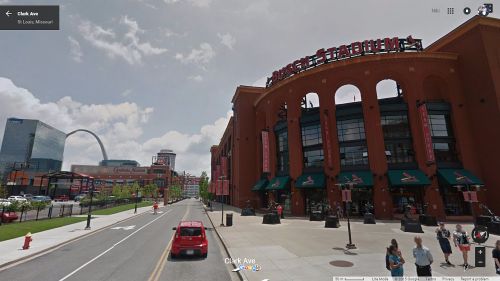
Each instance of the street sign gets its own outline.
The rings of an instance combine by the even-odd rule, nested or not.
[[[352,202],[351,191],[352,190],[342,190],[342,201],[345,202]]]
[[[488,228],[484,226],[480,225],[478,225],[473,229],[471,234],[473,241],[479,244],[485,243],[488,240],[489,236]]]
[[[124,226],[114,227],[110,229],[117,230],[131,230],[135,228],[135,225],[131,225],[129,226]]]
[[[485,258],[486,256],[485,251],[486,251],[484,246],[476,246],[475,249],[475,267],[485,267]]]

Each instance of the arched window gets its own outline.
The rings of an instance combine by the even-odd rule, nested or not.
[[[301,125],[301,130],[303,153],[304,169],[318,169],[323,167],[324,156],[322,144],[322,136],[319,112],[319,96],[315,93],[309,93],[302,98],[302,113],[300,121]]]
[[[393,98],[398,97],[402,97],[403,93],[401,88],[399,84],[395,81],[391,79],[386,79],[377,83],[376,88],[377,95],[377,99],[381,100],[382,99]]]
[[[339,143],[341,169],[364,168],[368,166],[368,151],[366,141],[364,122],[361,100],[361,93],[357,87],[349,84],[341,87],[336,91],[335,96],[337,128],[337,132]]]
[[[389,168],[404,168],[403,164],[414,163],[415,160],[411,133],[408,115],[408,106],[402,98],[403,92],[399,83],[390,79],[386,79],[377,83],[376,87],[379,104],[381,125],[384,137],[385,151]]]
[[[361,94],[359,90],[356,86],[349,84],[350,85],[345,85],[341,87],[336,91],[335,96],[335,104],[337,105],[356,102],[360,102],[362,101],[361,96]]]
[[[317,94],[315,93],[309,93],[303,97],[302,100],[301,105],[303,109],[310,109],[319,108],[319,98]]]

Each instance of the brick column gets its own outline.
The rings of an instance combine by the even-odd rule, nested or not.
[[[438,182],[436,174],[437,170],[435,163],[429,165],[426,160],[425,144],[420,116],[417,106],[417,100],[424,101],[424,96],[421,79],[412,79],[408,81],[407,87],[402,90],[409,94],[405,95],[408,106],[408,116],[412,137],[413,147],[417,164],[419,168],[431,179],[431,185],[425,187],[424,203],[429,204],[427,211],[427,213],[440,219],[445,219],[444,205],[440,195]]]
[[[335,176],[339,174],[340,170],[340,155],[336,128],[335,105],[334,95],[325,80],[323,80],[322,86],[317,93],[319,97],[320,105],[320,118],[322,130],[323,149],[325,158],[324,161],[324,171],[326,178],[326,188],[328,199],[332,208],[335,209],[338,204],[341,204],[341,194],[340,189],[335,187]]]
[[[368,151],[368,156],[370,169],[374,175],[373,198],[373,203],[375,210],[375,214],[377,218],[386,219],[392,218],[392,200],[389,188],[388,180],[386,176],[387,170],[387,159],[385,153],[385,147],[383,133],[380,120],[380,111],[378,103],[376,88],[376,82],[367,83],[368,87],[360,89],[362,98],[362,105],[364,118],[364,122]]]
[[[287,100],[287,111],[288,133],[289,154],[290,166],[290,177],[292,178],[291,187],[292,196],[291,209],[293,215],[305,215],[304,204],[304,198],[299,189],[295,188],[295,180],[301,175],[303,167],[303,159],[301,137],[300,121],[301,109],[300,99],[293,99],[291,98]]]

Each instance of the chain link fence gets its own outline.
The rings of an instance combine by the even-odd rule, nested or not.
[[[61,217],[69,217],[77,215],[84,215],[88,213],[89,209],[88,204],[81,204],[77,202],[65,203],[58,202],[45,206],[32,207],[24,206],[19,207],[18,211],[9,211],[8,206],[0,206],[0,225],[15,221],[21,223],[27,221],[49,219]],[[92,204],[91,212],[98,210],[105,209],[128,204],[134,204],[136,200],[123,200],[118,202],[116,201],[109,200],[102,202],[98,202],[98,204]],[[144,201],[152,201],[155,199],[139,199],[137,203]]]

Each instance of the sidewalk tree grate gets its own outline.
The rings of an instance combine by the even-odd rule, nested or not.
[[[352,262],[343,260],[333,260],[335,261],[331,261],[329,264],[336,267],[352,267],[354,264]]]

